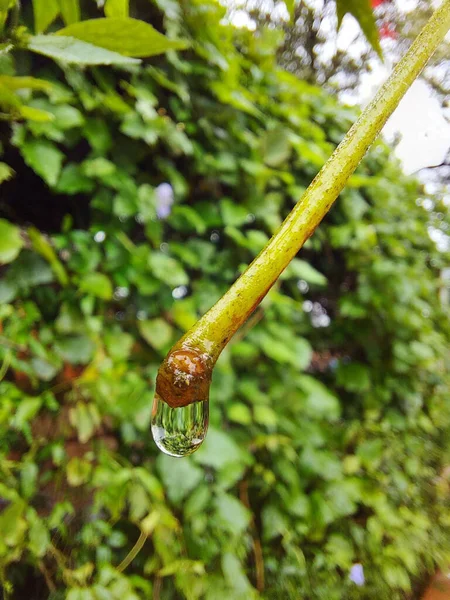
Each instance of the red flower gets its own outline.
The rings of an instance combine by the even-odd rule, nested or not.
[[[376,8],[381,5],[386,1],[384,0],[371,0],[371,2],[372,8]]]
[[[391,24],[387,23],[383,23],[380,28],[379,31],[380,37],[384,39],[397,39],[398,35],[398,34],[395,30],[395,29]]]

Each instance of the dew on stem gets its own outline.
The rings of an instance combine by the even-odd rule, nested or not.
[[[195,452],[205,439],[209,420],[209,400],[193,402],[189,405],[176,408],[170,407],[156,392],[153,403],[151,426],[153,438],[159,449],[166,454],[175,457],[182,457]]]

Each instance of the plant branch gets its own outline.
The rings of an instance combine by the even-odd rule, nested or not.
[[[420,73],[450,28],[450,0],[445,0],[435,12],[387,80],[333,153],[276,233],[247,269],[225,294],[181,339],[172,349],[159,370],[157,382],[157,392],[171,407],[184,406],[192,402],[208,398],[211,371],[220,353],[231,338],[252,313],[305,242],[311,236],[342,190],[370,146],[374,141],[408,89]],[[183,384],[189,378],[188,384]]]

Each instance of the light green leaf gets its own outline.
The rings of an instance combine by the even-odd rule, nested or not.
[[[24,143],[21,148],[22,154],[27,165],[30,167],[51,187],[55,186],[59,176],[64,155],[57,147],[47,140],[39,139],[35,139]]]
[[[228,494],[220,494],[215,501],[215,507],[217,516],[221,526],[231,534],[237,536],[243,533],[249,524],[251,517],[250,511],[236,498]]]
[[[300,388],[306,393],[305,404],[305,412],[312,417],[327,418],[330,420],[336,420],[340,415],[340,406],[338,398],[322,383],[316,379],[308,375],[302,375],[298,380]]]
[[[291,24],[293,23],[295,8],[295,4],[296,4],[295,0],[285,0],[285,4],[289,14]]]
[[[157,462],[158,470],[170,500],[175,504],[179,504],[186,496],[198,486],[203,478],[203,471],[188,458],[181,460],[164,455],[159,455]]]
[[[242,564],[235,555],[227,551],[222,557],[222,569],[229,586],[238,594],[248,598],[252,598],[252,587],[246,575]]]
[[[48,27],[57,17],[60,13],[60,10],[58,0],[33,0],[35,32],[39,34],[45,31]]]
[[[1,162],[0,163],[0,184],[11,179],[14,176],[15,172],[10,166],[5,163]]]
[[[205,441],[199,450],[194,454],[194,460],[199,463],[208,466],[221,470],[231,464],[241,464],[242,466],[251,464],[253,458],[243,448],[239,447],[232,437],[228,434],[212,427],[211,426]]]
[[[23,499],[7,506],[0,514],[0,530],[2,533],[2,542],[11,547],[19,546],[25,534],[27,527],[27,523],[23,516],[24,508],[24,504]]]
[[[277,128],[267,131],[263,137],[261,143],[262,152],[264,161],[267,165],[274,168],[279,166],[288,159],[291,152],[291,142],[288,128],[283,127],[277,127]]]
[[[173,333],[172,327],[163,319],[159,318],[153,320],[141,321],[138,322],[138,327],[141,334],[146,341],[157,350],[164,348],[171,341]]]
[[[18,288],[15,282],[2,279],[4,280],[0,280],[0,305],[7,304],[13,301],[17,294]]]
[[[228,198],[223,198],[220,202],[220,208],[223,220],[226,226],[238,227],[242,225],[246,222],[249,212],[247,209]]]
[[[154,252],[149,256],[149,265],[155,277],[167,284],[173,286],[187,285],[189,282],[189,278],[179,262],[173,258],[165,255],[164,253]]]
[[[327,278],[321,273],[305,261],[297,258],[294,258],[286,269],[282,277],[284,279],[292,278],[293,277],[304,280],[311,284],[315,285],[324,286],[327,282]]]
[[[95,346],[91,339],[83,334],[78,336],[69,336],[58,340],[55,345],[55,350],[59,356],[69,363],[76,364],[87,364],[91,359],[94,353]]]
[[[81,281],[80,286],[80,290],[88,294],[92,294],[98,298],[105,300],[111,300],[113,292],[112,284],[108,276],[102,273],[88,273]]]
[[[358,22],[367,39],[380,57],[382,56],[378,31],[370,0],[336,0],[336,6],[338,21],[338,28],[340,27],[343,17],[349,12]]]
[[[170,40],[156,30],[149,24],[139,20],[130,18],[99,18],[76,23],[58,31],[58,35],[71,37],[129,57],[146,57],[161,54],[170,50],[180,50],[186,48],[186,42],[179,40]]]
[[[37,357],[33,357],[30,362],[33,369],[36,375],[40,380],[45,381],[49,381],[53,379],[59,370],[59,367],[53,364],[42,358]]]
[[[66,25],[69,25],[76,22],[80,21],[80,11],[79,0],[59,0],[60,9],[63,19]]]
[[[0,264],[8,263],[14,260],[18,255],[24,243],[21,237],[19,228],[13,225],[4,219],[0,219]]]
[[[28,499],[32,497],[35,491],[36,487],[36,483],[39,471],[37,466],[35,463],[28,460],[22,465],[20,473],[20,478],[21,492],[23,497]]]
[[[247,425],[252,422],[252,415],[250,410],[248,406],[242,403],[233,403],[228,407],[227,414],[228,418],[232,421],[240,424]]]
[[[38,122],[49,122],[54,120],[54,115],[46,111],[36,108],[28,106],[21,106],[19,110],[21,116],[25,119]]]
[[[82,485],[88,481],[91,474],[92,468],[91,464],[86,460],[85,460],[76,457],[71,459],[67,465],[66,476],[67,476],[67,480],[70,486],[75,487]]]
[[[39,410],[42,404],[42,400],[39,398],[25,398],[21,400],[21,401],[14,416],[13,422],[12,423],[13,427],[21,431],[22,431],[27,423],[32,420]]]
[[[77,39],[72,37],[49,35],[38,35],[29,37],[28,44],[28,49],[39,54],[61,61],[81,65],[124,65],[139,64],[139,60],[121,55],[103,48]]]
[[[0,75],[0,84],[5,86],[9,89],[14,91],[24,89],[29,89],[47,92],[51,91],[53,86],[50,82],[45,80],[36,78],[29,76],[18,76]]]
[[[124,18],[129,16],[129,0],[106,0],[104,11],[106,16],[112,18]]]
[[[42,519],[35,515],[33,511],[28,514],[28,520],[30,525],[29,530],[29,540],[28,547],[35,556],[41,557],[45,555],[50,542],[50,535]]]

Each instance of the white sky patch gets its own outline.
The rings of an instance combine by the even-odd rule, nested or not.
[[[388,143],[393,141],[396,135],[400,136],[400,141],[394,151],[401,161],[405,172],[410,174],[425,167],[441,164],[450,148],[450,120],[445,118],[446,112],[442,107],[426,82],[419,79],[411,87],[383,130],[383,135]],[[321,48],[321,60],[331,60],[336,48],[344,50],[357,60],[367,46],[367,41],[361,37],[358,22],[350,15],[346,15],[337,36],[333,30],[329,32],[329,42]],[[371,71],[362,74],[358,93],[341,93],[340,98],[344,103],[363,106],[367,104],[390,74],[394,65],[387,61],[383,64],[375,55],[370,61]],[[254,30],[255,24],[244,10],[235,10],[231,20],[235,26],[248,28]],[[287,18],[287,12],[284,3],[276,0],[267,0],[267,9],[277,13],[282,18]],[[413,11],[417,6],[417,0],[396,0],[397,6],[405,13]],[[385,39],[381,41],[387,57],[390,45],[395,45],[395,40]],[[237,8],[241,0],[222,0],[224,4]],[[309,0],[310,4],[320,9],[323,5],[323,0]],[[433,7],[438,7],[442,0],[432,0]],[[446,38],[450,40],[450,31]]]

